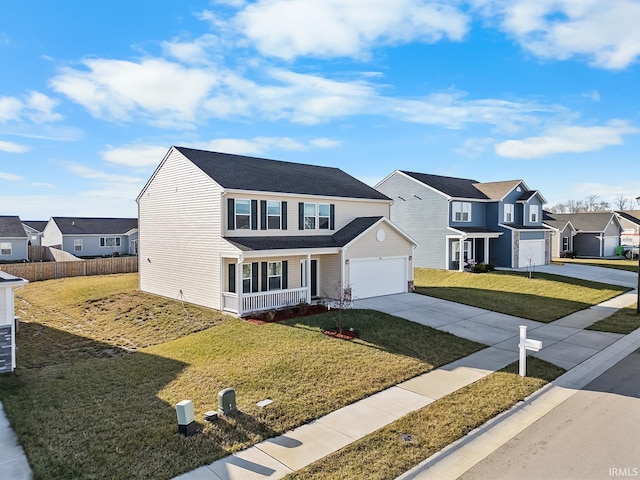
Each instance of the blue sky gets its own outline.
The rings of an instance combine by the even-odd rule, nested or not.
[[[135,198],[171,145],[176,145],[337,167],[372,185],[396,169],[493,181],[519,179],[543,193],[550,205],[595,194],[604,201],[640,196],[640,0],[481,0],[455,1],[405,0],[195,0],[140,2],[113,0],[107,2],[26,0],[4,5],[0,23],[0,214],[20,215],[24,219],[47,219],[51,216],[136,216]]]

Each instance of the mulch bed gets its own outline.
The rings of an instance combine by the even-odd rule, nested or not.
[[[324,305],[310,305],[303,311],[297,307],[281,310],[277,310],[272,318],[270,318],[269,312],[264,312],[260,314],[245,318],[245,320],[258,325],[262,325],[268,323],[272,323],[294,318],[296,318],[324,313],[328,311],[328,308]]]
[[[324,335],[326,335],[335,338],[346,340],[352,340],[358,337],[358,333],[353,329],[344,329],[340,332],[336,329],[330,328],[323,331]]]

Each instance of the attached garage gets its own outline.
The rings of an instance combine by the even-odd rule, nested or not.
[[[546,263],[545,248],[545,239],[536,239],[534,240],[520,240],[519,245],[519,260],[518,267],[526,267],[530,265],[543,265]]]
[[[408,257],[379,257],[381,258],[357,259],[351,259],[349,266],[349,275],[353,298],[358,299],[407,292],[408,266]]]
[[[616,249],[619,244],[619,236],[605,236],[603,244],[603,256],[612,256],[616,255]]]

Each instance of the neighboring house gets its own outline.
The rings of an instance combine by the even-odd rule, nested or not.
[[[615,212],[618,217],[622,230],[620,238],[620,245],[631,245],[636,246],[640,245],[640,210],[628,210],[626,211],[617,211]]]
[[[13,371],[16,366],[16,347],[15,343],[16,325],[14,309],[14,290],[28,283],[27,280],[14,276],[0,270],[0,373],[7,373]]]
[[[451,270],[463,270],[465,265],[483,262],[502,267],[514,268],[550,263],[550,229],[542,225],[542,205],[547,202],[538,191],[529,189],[522,180],[482,183],[474,180],[395,170],[375,187],[394,201],[391,210],[391,219],[419,243],[414,256],[414,266]]]
[[[32,246],[40,246],[42,243],[42,239],[44,230],[48,222],[46,221],[29,221],[23,220],[22,223],[25,231],[28,237],[28,244]]]
[[[44,230],[42,245],[55,247],[78,257],[92,257],[134,254],[137,250],[138,222],[137,218],[97,218],[75,217],[51,217]]]
[[[389,220],[391,200],[381,193],[336,168],[324,167],[176,147],[172,146],[138,197],[140,234],[139,253],[140,288],[144,291],[241,315],[256,311],[278,308],[321,297],[335,298],[341,289],[351,287],[354,299],[408,291],[413,289],[413,269],[412,258],[415,242]]]
[[[5,262],[11,262],[24,261],[28,260],[28,240],[27,235],[20,219],[18,216],[0,216],[0,263]]]
[[[622,230],[618,216],[613,212],[593,212],[558,214],[546,212],[544,223],[557,231],[553,238],[553,252],[559,256],[568,251],[582,257],[603,257],[616,255],[616,250],[620,242],[620,237]]]

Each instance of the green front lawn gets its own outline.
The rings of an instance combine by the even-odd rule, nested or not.
[[[640,328],[640,316],[637,312],[637,303],[626,308],[620,309],[612,315],[591,325],[587,329],[591,330],[625,334],[631,333],[638,328]]]
[[[500,271],[478,274],[419,268],[414,270],[416,292],[422,294],[498,312],[542,322],[551,322],[579,310],[585,309],[630,290],[624,287],[542,273],[534,273],[534,278],[529,278],[525,272]]]
[[[637,272],[638,272],[638,260],[629,260],[625,258],[617,259],[602,259],[594,258],[584,259],[578,258],[574,259],[568,258],[557,258],[553,260],[553,264],[576,264],[594,266]]]
[[[18,369],[14,375],[0,378],[0,398],[37,479],[98,479],[169,478],[281,433],[397,383],[481,349],[482,345],[381,313],[363,310],[344,312],[344,323],[360,331],[360,338],[352,342],[328,338],[321,333],[323,327],[336,325],[334,312],[275,324],[259,325],[225,316],[215,311],[137,292],[137,275],[131,274],[34,282],[15,292],[18,313],[22,319],[18,342]],[[240,414],[209,424],[202,423],[202,413],[217,407],[217,391],[229,387],[235,387]],[[177,434],[175,404],[184,399],[192,399],[203,432],[190,438]],[[269,397],[274,403],[261,410],[255,403]]]
[[[521,401],[564,372],[561,368],[530,356],[528,360],[527,377],[519,377],[517,362],[498,372],[494,373],[442,398],[418,411],[413,412],[334,453],[286,477],[291,480],[318,480],[349,479],[392,480],[492,418]],[[406,435],[410,436],[410,442],[405,441]]]

